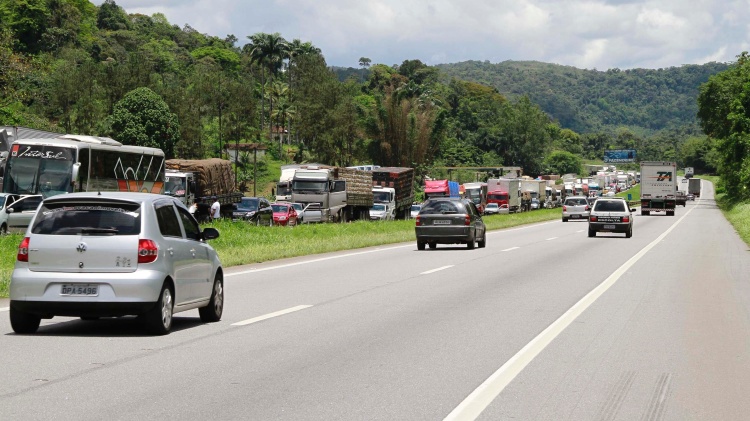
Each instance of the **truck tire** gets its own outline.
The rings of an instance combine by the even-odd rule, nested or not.
[[[675,212],[673,211],[667,211],[666,214],[668,216],[674,216],[675,214]]]
[[[641,210],[641,215],[644,216],[648,216],[650,215],[650,211],[647,211]]]

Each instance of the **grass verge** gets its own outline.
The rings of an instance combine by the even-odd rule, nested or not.
[[[380,222],[360,221],[344,224],[313,224],[294,227],[259,227],[243,222],[233,222],[226,219],[206,225],[216,227],[221,233],[219,238],[211,241],[211,245],[216,249],[225,267],[264,262],[278,259],[410,241],[415,240],[414,227],[414,220]],[[488,230],[504,229],[522,225],[561,218],[561,208],[556,208],[506,215],[497,215],[485,216],[484,220]],[[10,277],[15,262],[17,248],[23,237],[20,233],[0,237],[0,297],[8,297]]]

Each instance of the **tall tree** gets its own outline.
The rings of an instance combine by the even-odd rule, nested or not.
[[[176,115],[171,112],[163,99],[150,89],[143,87],[131,91],[115,105],[111,118],[112,122],[111,127],[113,137],[126,144],[159,148],[163,150],[167,158],[174,158],[174,146],[178,139],[179,133],[179,124]]]
[[[286,40],[278,33],[271,34],[265,33],[257,33],[248,37],[252,43],[246,45],[246,49],[251,59],[251,63],[258,64],[261,69],[261,127],[263,127],[265,110],[264,103],[266,79],[266,70],[273,76],[277,74],[281,71],[283,65],[283,61],[287,55],[288,45]],[[269,122],[269,134],[272,129]]]

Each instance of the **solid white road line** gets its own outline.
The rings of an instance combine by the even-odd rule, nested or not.
[[[613,285],[617,282],[622,275],[647,253],[667,236],[694,208],[691,209],[662,234],[637,253],[621,266],[599,285],[591,291],[559,318],[550,325],[504,364],[458,405],[444,420],[453,421],[475,420],[519,373],[582,313]]]
[[[1,309],[0,307],[0,312],[9,311],[9,307],[2,307]]]
[[[515,250],[521,248],[519,247],[511,247],[511,248],[500,250],[504,252],[509,251]]]
[[[586,230],[577,230],[579,231],[575,231],[578,233],[584,232]]]
[[[272,318],[287,314],[312,307],[312,305],[300,305],[294,307],[260,316],[239,322],[233,323],[232,326],[243,326],[251,324]]]
[[[552,238],[547,238],[546,241],[549,241],[557,239],[559,237],[550,237]]]
[[[433,273],[450,268],[454,266],[455,265],[449,265],[445,266],[430,270],[420,273],[420,275],[424,275]]]

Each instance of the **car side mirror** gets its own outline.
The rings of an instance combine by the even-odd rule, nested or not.
[[[630,212],[636,212],[636,209],[634,208],[630,208]]]
[[[7,214],[10,214],[14,212],[14,208],[10,207],[12,208],[6,208],[5,211]]]
[[[204,240],[210,240],[215,239],[219,237],[219,232],[216,228],[210,227],[205,227],[202,232],[202,236]]]

